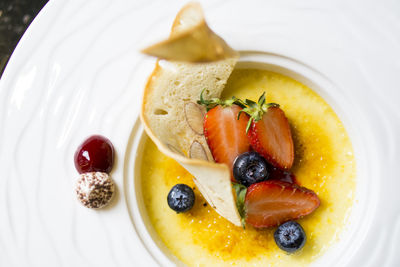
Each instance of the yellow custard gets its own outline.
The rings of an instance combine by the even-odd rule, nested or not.
[[[291,126],[295,145],[295,162],[292,170],[300,184],[316,192],[321,201],[321,205],[314,213],[298,221],[303,227],[307,236],[306,246],[298,253],[289,256],[277,247],[273,238],[274,228],[259,230],[247,225],[245,229],[233,225],[219,215],[209,206],[195,187],[196,201],[192,210],[183,214],[177,214],[168,207],[166,198],[170,189],[177,183],[184,183],[194,187],[191,174],[173,160],[163,155],[148,138],[145,145],[142,164],[142,190],[147,211],[154,228],[169,250],[188,266],[222,266],[229,265],[244,266],[302,266],[307,265],[317,258],[333,243],[338,240],[338,235],[345,224],[353,203],[356,171],[352,145],[343,125],[332,109],[323,99],[310,89],[297,81],[283,75],[263,70],[249,69],[236,69],[232,74],[223,93],[224,99],[234,96],[244,99],[248,98],[256,101],[263,92],[267,92],[267,102],[279,103],[287,116]]]

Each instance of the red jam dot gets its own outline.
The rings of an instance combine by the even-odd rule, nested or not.
[[[74,158],[75,167],[79,173],[94,172],[102,172],[109,173],[113,167],[114,159],[114,149],[112,144],[109,139],[99,135],[93,135],[84,141],[78,148],[75,153]]]

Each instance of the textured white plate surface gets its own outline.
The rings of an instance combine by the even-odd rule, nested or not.
[[[12,56],[0,82],[0,266],[147,266],[172,264],[162,254],[148,234],[141,218],[133,181],[136,150],[141,131],[140,125],[136,124],[143,86],[155,61],[137,53],[140,48],[167,35],[175,14],[185,1],[132,1],[100,0],[72,1],[52,0],[43,10],[29,28]],[[314,264],[324,266],[400,266],[400,193],[400,176],[398,168],[400,161],[400,2],[393,0],[375,2],[367,1],[235,1],[202,1],[210,26],[227,40],[235,49],[243,51],[261,51],[269,53],[260,57],[250,53],[242,53],[247,61],[263,61],[306,82],[330,103],[345,124],[354,145],[358,165],[357,200],[348,226],[343,233],[341,240]],[[87,210],[76,201],[73,189],[77,174],[73,164],[73,154],[78,144],[87,136],[96,133],[106,135],[116,147],[117,159],[112,174],[118,188],[118,194],[110,208],[99,211]]]

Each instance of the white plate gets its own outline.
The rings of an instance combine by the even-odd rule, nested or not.
[[[141,94],[146,78],[152,69],[154,61],[139,54],[139,49],[167,34],[175,14],[185,2],[141,1],[69,1],[53,0],[48,4],[31,25],[11,58],[0,82],[0,213],[0,266],[145,266],[170,263],[157,247],[144,226],[135,193],[133,176],[137,141],[140,136],[140,125],[136,123]],[[315,263],[316,265],[365,266],[399,266],[400,226],[400,195],[397,191],[400,185],[400,177],[397,166],[400,161],[400,94],[398,79],[400,71],[400,3],[395,1],[382,1],[377,5],[360,1],[261,1],[244,2],[239,0],[214,2],[202,1],[210,26],[236,49],[243,51],[265,51],[266,55],[244,54],[243,60],[265,62],[308,84],[330,103],[343,121],[354,145],[358,167],[357,200],[349,224],[340,241]],[[116,199],[110,208],[100,211],[89,210],[79,205],[74,196],[73,188],[77,175],[73,163],[73,154],[77,146],[85,137],[96,132],[110,138],[116,148],[117,158],[112,174],[119,190]]]

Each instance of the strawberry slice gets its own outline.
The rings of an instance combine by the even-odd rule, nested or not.
[[[294,146],[289,123],[285,115],[284,111],[280,108],[278,104],[272,103],[265,103],[265,92],[256,103],[250,100],[246,99],[247,108],[242,111],[251,116],[246,130],[248,134],[248,138],[253,149],[260,154],[275,167],[286,170],[290,169],[292,167],[294,159]]]
[[[248,116],[241,116],[238,119],[238,115],[242,108],[242,103],[234,97],[231,99],[223,101],[216,98],[209,100],[204,100],[201,93],[199,104],[203,104],[209,109],[204,118],[204,133],[206,140],[214,159],[218,163],[226,163],[232,172],[234,160],[241,154],[248,151],[251,149],[246,133],[246,128],[248,121]],[[233,174],[231,179],[234,181]]]
[[[218,163],[226,163],[232,171],[234,161],[236,157],[245,152],[250,151],[250,145],[246,133],[246,127],[248,120],[247,116],[241,116],[238,121],[237,117],[239,112],[242,108],[236,105],[225,107],[219,105],[207,112],[204,121],[204,133],[205,137],[214,159]]]
[[[247,190],[244,202],[245,218],[246,222],[251,225],[258,228],[263,227],[270,227],[279,225],[287,221],[297,219],[312,213],[320,205],[320,201],[318,197],[313,191],[297,185],[279,181],[265,181],[251,185]]]
[[[278,107],[269,107],[266,113],[263,114],[262,119],[256,122],[253,121],[248,133],[248,137],[253,149],[263,156],[268,161],[274,166],[281,169],[289,169],[292,167],[294,159],[294,147],[290,127],[287,119],[282,109]]]

